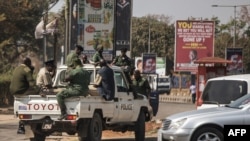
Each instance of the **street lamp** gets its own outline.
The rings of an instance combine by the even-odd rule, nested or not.
[[[250,6],[250,5],[212,5],[212,7],[233,7],[234,9],[234,33],[233,44],[233,48],[237,47],[236,46],[236,8],[239,7],[246,6]]]

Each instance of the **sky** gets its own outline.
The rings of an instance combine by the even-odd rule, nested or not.
[[[226,23],[231,20],[230,19],[234,18],[234,6],[236,6],[236,13],[240,11],[240,7],[237,6],[242,5],[249,5],[248,7],[250,8],[250,0],[134,0],[133,3],[133,16],[138,17],[144,16],[150,14],[163,14],[167,16],[171,17],[173,23],[177,20],[186,20],[190,17],[193,17],[197,19],[204,19],[206,18],[211,19],[214,15],[214,17],[218,17],[221,22],[222,23]],[[231,7],[212,7],[212,5],[224,5],[233,6]]]
[[[132,0],[133,2],[133,7],[132,12],[134,17],[139,17],[146,16],[149,14],[159,14],[159,15],[163,14],[172,18],[171,22],[175,22],[177,20],[186,20],[191,17],[193,17],[197,19],[204,19],[206,18],[211,19],[214,15],[214,17],[218,17],[220,21],[224,24],[228,22],[232,19],[234,18],[234,6],[236,6],[236,12],[237,14],[240,10],[239,4],[240,5],[249,5],[248,8],[250,8],[250,0]],[[65,0],[59,0],[59,2],[53,9],[53,11],[55,11],[61,7],[64,3]],[[212,5],[218,5],[223,6],[227,5],[232,7],[212,7]]]

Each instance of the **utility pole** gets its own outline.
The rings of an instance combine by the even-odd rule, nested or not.
[[[46,51],[47,43],[47,32],[46,34],[47,30],[46,32],[46,27],[48,20],[48,6],[46,6],[46,8],[45,12],[43,16],[43,23],[44,21],[43,29],[44,30],[43,37],[43,50],[44,48],[43,52],[44,51],[43,57],[43,61],[44,63],[47,59],[47,49]]]
[[[65,35],[65,44],[64,49],[65,47],[64,52],[64,57],[66,57],[69,51],[69,43],[70,45],[69,39],[70,35],[69,37],[69,27],[70,29],[69,22],[70,24],[69,17],[69,12],[70,14],[69,9],[70,3],[69,5],[69,0],[65,0],[65,17],[66,25],[65,23],[66,28],[65,26],[66,30]]]

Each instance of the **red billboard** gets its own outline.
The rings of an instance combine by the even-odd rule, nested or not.
[[[214,21],[176,21],[176,32],[175,38],[176,42],[175,51],[175,71],[187,71],[196,72],[197,70],[197,65],[192,62],[203,57],[210,57],[214,56]]]

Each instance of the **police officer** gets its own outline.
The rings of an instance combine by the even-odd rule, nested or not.
[[[79,45],[76,45],[75,47],[75,51],[70,53],[70,54],[67,55],[66,60],[66,64],[68,67],[72,67],[73,63],[73,59],[74,60],[80,57],[81,54],[83,50],[83,47]]]
[[[142,77],[140,72],[139,70],[135,70],[134,73],[134,78],[132,82],[132,84],[134,88],[135,91],[136,89],[136,92],[144,95],[148,98],[149,98],[151,91],[151,89],[149,83],[147,79]]]
[[[126,55],[127,49],[128,48],[122,48],[121,50],[121,54],[118,56],[116,56],[112,63],[112,65],[114,65],[118,66],[122,68],[126,76],[129,81],[129,83],[131,83],[131,79],[130,74],[131,76],[130,72],[131,74],[131,59]]]
[[[96,50],[96,52],[93,56],[92,59],[94,63],[94,65],[99,65],[101,60],[104,60],[102,53],[103,53],[103,46],[101,45],[99,45]]]
[[[22,64],[21,64],[17,67],[15,69],[12,76],[13,76],[11,81],[10,88],[10,93],[16,96],[17,95],[22,95],[35,94],[32,92],[38,92],[38,90],[36,86],[35,81],[33,77],[33,72],[34,68],[31,64],[31,59],[27,57],[25,59],[24,57]]]
[[[81,95],[85,96],[88,94],[88,90],[89,90],[88,86],[90,82],[90,75],[88,71],[82,68],[82,63],[80,59],[78,58],[74,60],[73,59],[73,64],[72,68],[66,75],[65,82],[69,82],[69,83],[68,87],[64,90],[58,93],[57,93],[56,97],[61,110],[61,114],[59,118],[57,119],[60,120],[65,119],[67,116],[67,111],[66,106],[64,101],[66,97],[67,98],[74,96],[81,96]]]
[[[33,77],[33,72],[34,68],[31,64],[31,59],[27,57],[23,59],[22,64],[21,64],[17,67],[15,69],[12,76],[10,87],[10,93],[15,96],[27,95],[32,94],[37,94],[39,90],[36,86],[35,81]],[[23,121],[20,121],[17,133],[20,134],[25,134],[24,123]]]
[[[112,63],[114,65],[126,68],[129,67],[131,67],[131,63],[130,58],[126,55],[127,49],[128,48],[122,48],[121,50],[121,54],[118,56],[116,56]]]
[[[40,93],[41,96],[45,96],[48,92],[50,93],[54,92],[53,91],[52,87],[53,83],[52,79],[55,72],[56,66],[55,68],[54,61],[55,60],[49,60],[44,63],[45,65],[45,67],[41,68],[38,73],[36,80],[36,85],[42,89],[44,91]]]

